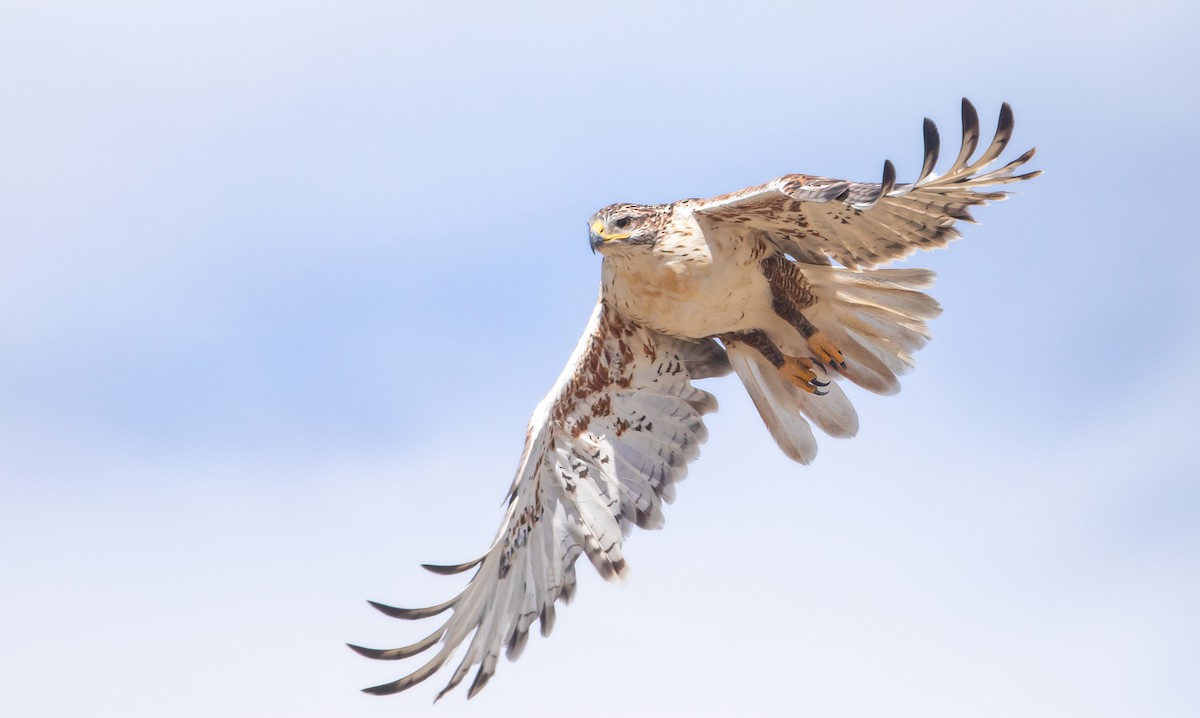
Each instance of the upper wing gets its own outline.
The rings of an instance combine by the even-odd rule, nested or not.
[[[372,602],[381,612],[403,619],[426,618],[453,608],[453,615],[424,639],[404,648],[381,650],[350,646],[367,657],[390,660],[409,657],[441,643],[443,647],[423,666],[396,681],[366,689],[369,693],[388,694],[404,690],[436,673],[469,637],[465,655],[439,697],[457,685],[474,665],[480,665],[467,697],[479,692],[493,673],[502,647],[511,661],[520,655],[535,618],[543,635],[550,634],[556,600],[569,601],[575,588],[574,563],[583,552],[605,579],[619,579],[627,572],[621,541],[632,525],[658,529],[663,523],[661,504],[673,500],[674,482],[682,478],[707,434],[701,416],[717,408],[715,397],[692,386],[690,380],[729,373],[730,367],[724,351],[715,341],[689,342],[662,335],[632,323],[607,306],[602,296],[582,339],[555,386],[537,408],[528,429],[524,452],[508,497],[506,517],[491,548],[481,558],[456,566],[424,566],[435,573],[454,574],[477,568],[467,588],[449,601],[423,609],[401,609]]]
[[[1006,148],[1013,130],[1013,114],[1007,103],[1002,106],[994,139],[978,159],[970,161],[980,138],[978,113],[966,98],[962,99],[963,143],[957,159],[944,175],[932,173],[940,151],[937,127],[927,118],[924,124],[925,156],[920,176],[913,184],[895,184],[895,169],[890,161],[885,162],[882,183],[862,183],[796,174],[782,176],[762,185],[696,203],[693,211],[700,220],[717,224],[732,223],[766,231],[782,251],[805,263],[828,264],[830,258],[849,268],[868,268],[912,254],[915,250],[941,247],[960,235],[952,225],[957,220],[974,221],[967,208],[1007,197],[1006,191],[978,191],[982,188],[1036,177],[1040,170],[1015,176],[1013,172],[1036,154],[1033,148],[997,170],[982,173]]]

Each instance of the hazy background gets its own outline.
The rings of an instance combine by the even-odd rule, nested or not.
[[[565,4],[340,2],[39,2],[3,3],[0,45],[0,710],[11,716],[249,716],[542,715],[1071,716],[1194,716],[1200,713],[1200,487],[1196,465],[1200,297],[1196,291],[1200,25],[1195,3],[710,3],[570,9]],[[585,218],[610,201],[656,202],[721,193],[796,171],[875,181],[886,157],[910,180],[920,169],[922,116],[939,121],[948,163],[957,149],[959,97],[975,99],[989,134],[1002,100],[1016,108],[1014,153],[1036,143],[1044,175],[1006,203],[984,209],[952,249],[915,258],[942,276],[934,292],[947,309],[900,396],[883,399],[853,391],[863,430],[854,441],[824,440],[816,465],[800,468],[778,452],[734,379],[705,383],[723,405],[662,532],[633,534],[627,548],[634,575],[624,588],[604,585],[583,561],[578,599],[471,703],[460,690],[430,709],[443,675],[397,698],[357,693],[417,666],[369,662],[340,645],[399,646],[429,632],[373,612],[362,599],[417,606],[449,597],[462,581],[425,574],[416,564],[471,559],[492,540],[529,414],[566,361],[594,301],[599,260],[587,251]]]

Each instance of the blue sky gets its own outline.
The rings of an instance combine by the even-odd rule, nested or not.
[[[0,626],[0,705],[19,716],[289,716],[623,714],[889,716],[1195,716],[1200,706],[1193,668],[1200,663],[1200,493],[1194,459],[1200,302],[1192,273],[1200,256],[1189,210],[1196,180],[1200,20],[1191,3],[823,4],[611,4],[586,10],[555,4],[214,2],[199,4],[29,2],[6,8],[0,36],[0,565],[5,577]],[[369,663],[340,644],[405,644],[425,632],[370,611],[363,598],[410,606],[447,598],[459,584],[421,572],[417,565],[476,556],[493,536],[529,414],[567,359],[594,301],[599,260],[587,251],[585,218],[611,201],[661,202],[720,193],[796,171],[872,181],[890,157],[904,180],[920,170],[922,116],[937,120],[950,155],[964,94],[990,124],[1003,100],[1016,109],[1015,150],[1037,144],[1043,175],[1006,203],[980,210],[961,243],[912,261],[940,272],[934,293],[947,309],[899,397],[852,393],[863,427],[853,441],[824,440],[816,464],[799,468],[777,452],[734,379],[708,383],[723,405],[662,532],[633,534],[626,549],[634,575],[623,588],[605,585],[583,564],[578,599],[471,703],[454,693],[431,710],[432,685],[384,700],[356,690],[399,676],[405,665]]]

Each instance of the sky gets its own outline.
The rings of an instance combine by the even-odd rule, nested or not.
[[[1200,491],[1195,464],[1200,298],[1193,275],[1200,256],[1189,205],[1196,180],[1200,12],[1193,3],[715,3],[641,4],[342,2],[77,3],[3,3],[0,67],[0,708],[19,716],[325,716],[692,715],[1176,717],[1200,715]],[[588,252],[586,218],[612,201],[652,203],[719,194],[796,171],[872,182],[890,158],[904,181],[920,171],[922,117],[934,118],[953,157],[961,96],[975,101],[987,132],[1004,100],[1016,110],[1015,152],[1036,144],[1042,176],[979,217],[950,248],[908,260],[939,271],[933,293],[946,308],[897,397],[850,390],[863,426],[854,440],[823,439],[816,463],[801,468],[778,452],[735,378],[704,381],[722,405],[661,532],[634,532],[625,548],[633,575],[623,586],[607,585],[582,561],[577,600],[473,701],[461,690],[430,706],[442,675],[398,697],[367,697],[357,689],[398,678],[409,665],[367,661],[342,645],[401,646],[428,631],[380,615],[363,601],[425,606],[453,595],[462,582],[421,572],[419,562],[454,563],[482,553],[497,528],[529,414],[567,360],[594,303],[600,259]]]

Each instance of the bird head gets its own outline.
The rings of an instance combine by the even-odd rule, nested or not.
[[[662,207],[617,203],[604,208],[593,215],[589,221],[589,237],[592,250],[604,253],[611,248],[644,245],[652,245],[658,237],[664,216]]]

